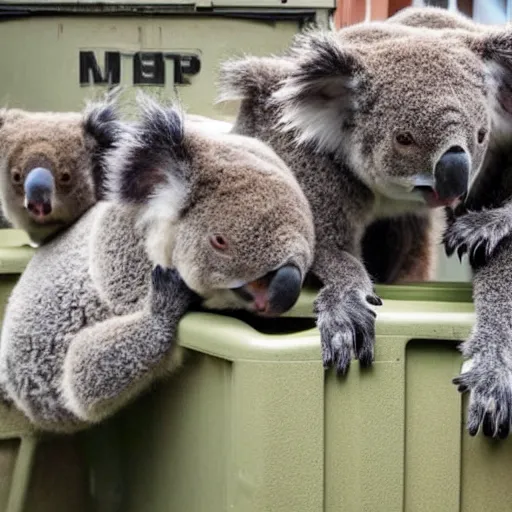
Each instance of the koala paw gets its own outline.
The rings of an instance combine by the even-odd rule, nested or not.
[[[505,439],[509,434],[512,418],[512,369],[505,364],[502,358],[498,358],[477,354],[464,363],[461,375],[453,379],[453,383],[458,386],[458,390],[462,393],[469,392],[469,402],[467,428],[470,435],[475,437],[481,425],[484,436]]]
[[[200,298],[192,291],[188,288],[176,269],[172,268],[165,269],[158,265],[152,270],[152,283],[151,306],[152,312],[157,315],[179,314],[183,312],[194,302]]]
[[[346,374],[352,358],[357,358],[363,367],[370,367],[374,358],[375,324],[376,313],[368,306],[371,304],[377,306],[383,303],[377,295],[363,295],[360,290],[351,290],[347,292],[341,292],[332,286],[327,286],[320,291],[315,303],[315,310],[317,317],[317,324],[320,330],[321,338],[323,365],[326,369],[335,366],[338,375]]]
[[[501,210],[489,210],[487,211],[470,212],[454,220],[446,230],[443,238],[446,254],[450,257],[456,250],[460,260],[466,252],[468,255],[470,264],[474,267],[480,266],[486,263],[492,255],[499,243],[505,236],[509,235],[512,229],[512,223],[510,217]]]

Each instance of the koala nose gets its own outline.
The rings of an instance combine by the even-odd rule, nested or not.
[[[294,265],[289,264],[269,273],[258,279],[237,288],[233,288],[234,292],[246,301],[250,303],[255,312],[263,316],[275,317],[289,310],[296,302],[300,294],[302,286],[302,280],[301,271]]]
[[[452,146],[440,158],[435,167],[434,178],[435,176],[435,191],[440,201],[456,199],[463,195],[467,191],[469,180],[470,162],[467,153],[459,146]]]
[[[25,180],[24,185],[25,199],[27,209],[38,216],[43,216],[51,213],[52,208],[51,201],[54,188],[54,179],[52,173],[46,168],[39,167],[30,170]]]
[[[267,314],[278,315],[288,311],[296,302],[300,294],[302,286],[302,278],[300,270],[294,265],[285,265],[277,270],[272,277],[268,289],[268,299]]]

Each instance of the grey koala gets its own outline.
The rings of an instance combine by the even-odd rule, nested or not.
[[[117,127],[99,111],[95,118],[96,130],[112,130],[115,146],[103,155],[107,196],[87,211],[79,220],[37,250],[8,299],[0,346],[0,382],[10,399],[40,428],[57,431],[73,431],[111,415],[156,380],[181,363],[182,352],[174,341],[179,318],[197,301],[209,309],[244,309],[262,316],[277,316],[292,307],[300,293],[302,283],[314,256],[314,229],[310,205],[290,170],[270,148],[256,139],[201,128],[201,123],[187,122],[176,106],[164,106],[145,96],[139,100],[142,115],[137,123]]]
[[[0,199],[5,225],[26,231],[33,244],[40,245],[74,222],[95,203],[104,196],[102,155],[111,148],[116,134],[114,129],[120,125],[114,122],[114,113],[115,94],[108,94],[99,109],[97,103],[91,101],[82,112],[32,112],[19,109],[0,109],[0,158],[2,169],[0,173]]]
[[[493,121],[484,164],[462,204],[449,214],[449,224],[443,238],[447,254],[451,255],[456,251],[460,258],[466,253],[473,270],[473,296],[476,313],[476,321],[469,339],[462,344],[461,349],[465,360],[461,374],[453,380],[460,392],[469,392],[469,401],[467,427],[470,435],[476,435],[480,429],[486,437],[508,438],[512,419],[512,305],[509,299],[509,290],[512,285],[512,201],[512,104],[509,97],[512,86],[512,61],[509,53],[512,48],[512,30],[506,28],[479,24],[460,14],[449,13],[443,9],[427,8],[423,9],[407,9],[395,16],[395,22],[437,29],[456,29],[473,32],[466,38],[481,42],[494,41],[487,49],[487,71],[494,86]]]
[[[484,161],[492,119],[498,114],[490,108],[506,98],[503,75],[491,73],[505,62],[508,43],[507,30],[484,36],[467,31],[447,30],[438,31],[386,22],[374,22],[356,25],[334,32],[312,29],[300,34],[289,49],[280,56],[239,58],[225,62],[220,70],[220,101],[241,100],[234,132],[259,138],[269,144],[292,169],[308,198],[314,214],[316,235],[316,249],[312,272],[323,284],[315,304],[325,367],[335,366],[339,375],[346,372],[354,355],[364,367],[372,364],[374,348],[374,313],[369,306],[380,302],[373,292],[372,281],[365,267],[368,255],[362,248],[365,234],[379,220],[392,219],[385,231],[399,231],[399,241],[416,237],[418,241],[392,270],[396,281],[405,268],[414,275],[420,265],[424,279],[432,277],[431,268],[437,234],[443,222],[443,206],[457,204],[465,194]],[[378,228],[372,235],[382,245],[373,245],[373,259],[385,258],[388,250],[396,254]],[[415,223],[419,233],[411,233]],[[416,269],[410,258],[417,260]]]

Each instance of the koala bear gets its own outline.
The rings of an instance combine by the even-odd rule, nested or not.
[[[2,169],[0,173],[0,203],[7,225],[26,231],[33,245],[40,245],[74,222],[104,195],[103,180],[102,155],[111,148],[116,135],[113,127],[118,126],[114,121],[114,95],[108,95],[104,102],[90,102],[83,112],[31,112],[20,109],[0,109],[0,156]]]
[[[72,225],[38,249],[21,276],[8,301],[0,342],[0,382],[11,400],[41,429],[59,432],[72,432],[107,417],[180,364],[183,355],[174,342],[179,318],[196,303],[210,309],[246,310],[265,317],[276,317],[292,307],[300,294],[303,281],[313,260],[315,241],[313,219],[308,201],[287,165],[268,147],[258,140],[203,128],[200,123],[188,122],[177,105],[165,106],[144,95],[139,100],[140,120],[117,128],[108,108],[94,117],[94,131],[108,131],[115,140],[112,148],[101,157],[106,172],[106,199],[95,204]]]
[[[489,47],[486,62],[488,72],[495,91],[491,107],[493,112],[489,143],[484,163],[465,199],[454,211],[449,211],[449,223],[443,238],[447,255],[458,253],[459,259],[467,253],[473,272],[473,296],[476,314],[476,321],[469,338],[460,346],[465,360],[460,375],[453,380],[460,392],[469,393],[467,428],[470,435],[475,436],[480,429],[485,436],[504,439],[508,437],[512,420],[512,307],[508,297],[512,281],[512,268],[510,264],[512,253],[512,153],[511,149],[512,107],[509,97],[512,84],[512,71],[510,53],[512,46],[512,33],[510,28],[496,27],[476,23],[462,15],[435,8],[415,9],[411,8],[403,11],[388,21],[434,29],[457,29],[474,33],[467,38],[474,38],[481,44],[494,38],[495,44]],[[491,58],[497,51],[499,58]]]
[[[479,26],[473,20],[459,13],[452,12],[444,8],[428,6],[430,7],[409,7],[402,9],[386,20],[389,23],[396,23],[413,27],[437,29],[461,29],[469,31],[479,31]]]
[[[381,303],[373,291],[372,280],[365,266],[362,242],[368,229],[386,219],[391,219],[383,232],[398,232],[398,243],[416,236],[420,245],[409,244],[409,252],[426,263],[433,255],[435,218],[443,214],[442,208],[460,202],[480,170],[488,147],[491,123],[500,115],[496,106],[507,101],[507,74],[494,72],[507,67],[509,42],[506,29],[485,35],[472,31],[427,29],[386,22],[371,22],[351,26],[337,31],[308,30],[297,36],[290,48],[281,55],[264,57],[248,56],[227,61],[221,65],[219,102],[241,101],[233,132],[259,138],[270,145],[294,172],[312,207],[316,233],[315,259],[311,271],[322,283],[315,305],[325,368],[335,366],[337,374],[345,374],[354,355],[363,366],[370,366],[373,359],[375,313],[369,305]],[[415,268],[405,257],[393,271],[395,278],[409,265],[411,272]],[[373,259],[379,259],[388,249],[387,245],[373,245]],[[373,234],[374,240],[386,241],[378,226]],[[415,223],[420,233],[410,234]]]

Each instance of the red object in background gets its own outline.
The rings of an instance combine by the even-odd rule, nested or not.
[[[361,22],[365,20],[366,0],[337,0],[337,7],[334,16],[335,27],[339,28]],[[371,20],[383,20],[393,15],[401,9],[410,6],[413,0],[370,0],[371,4]],[[472,0],[458,0],[458,9],[472,18]]]
[[[340,28],[344,26],[350,25],[364,21],[365,17],[366,4],[366,0],[338,0],[334,18],[336,28]],[[394,14],[399,10],[412,4],[411,0],[371,0],[371,20],[383,20]]]

